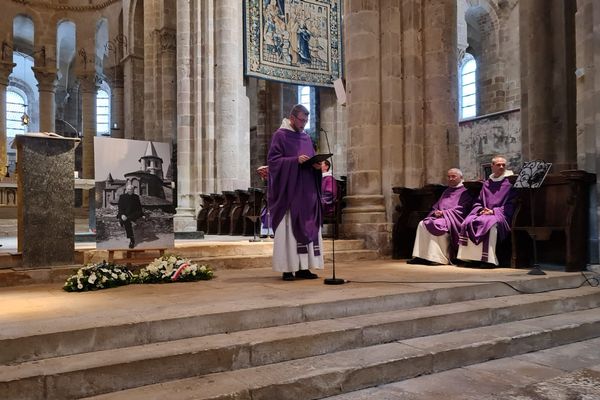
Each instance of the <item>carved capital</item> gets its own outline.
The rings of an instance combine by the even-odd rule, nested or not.
[[[169,28],[164,28],[155,31],[156,34],[159,40],[160,50],[163,51],[176,51],[176,30]]]
[[[35,77],[38,82],[38,87],[39,91],[48,92],[55,92],[57,81],[57,67],[32,67]]]
[[[82,93],[96,93],[99,87],[102,82],[102,80],[100,76],[94,73],[88,73],[82,72],[77,75],[78,80],[80,89]]]
[[[0,85],[8,86],[8,78],[16,64],[11,62],[1,61],[0,59]]]

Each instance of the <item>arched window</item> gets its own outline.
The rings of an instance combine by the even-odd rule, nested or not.
[[[298,92],[298,103],[301,104],[308,109],[312,116],[311,102],[312,104],[311,90],[311,86],[300,86]],[[311,116],[305,126],[305,130],[307,131],[311,129]]]
[[[463,59],[459,73],[459,89],[460,111],[460,118],[464,119],[476,116],[477,114],[477,94],[476,77],[477,65],[476,61],[472,55],[468,53],[466,53]]]
[[[98,136],[110,136],[110,97],[108,92],[104,89],[99,89],[97,93],[96,104],[96,120],[97,128],[96,126]]]
[[[6,113],[7,137],[15,137],[16,134],[22,134],[27,132],[27,127],[22,118],[26,114],[27,108],[27,102],[26,98],[17,92],[12,90],[9,88],[6,93]]]

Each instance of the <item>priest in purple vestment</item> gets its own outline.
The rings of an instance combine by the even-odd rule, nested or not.
[[[283,280],[306,279],[315,279],[319,277],[308,269],[311,268],[322,269],[324,264],[321,252],[322,248],[321,227],[322,222],[321,201],[321,163],[308,165],[307,161],[315,154],[311,138],[303,131],[308,119],[309,112],[303,105],[294,105],[288,118],[284,119],[280,128],[274,133],[268,154],[268,201],[272,227],[275,233],[273,249],[273,270],[283,273]]]
[[[507,177],[513,173],[506,170],[506,159],[502,156],[495,156],[492,160],[492,174],[483,184],[479,197],[475,202],[472,210],[462,225],[459,240],[458,258],[465,261],[478,261],[490,264],[498,265],[495,248],[497,240],[503,241],[510,233],[510,223],[514,210],[516,193]]]
[[[321,186],[322,202],[322,209],[325,217],[333,217],[335,214],[335,202],[337,198],[337,183],[334,177],[330,168],[331,164],[328,160],[323,161],[321,166],[322,172],[322,182]]]
[[[463,174],[458,168],[451,168],[447,173],[447,180],[448,186],[442,194],[439,200],[433,205],[432,210],[426,218],[419,223],[413,249],[413,259],[409,260],[408,264],[423,264],[427,265],[438,264],[450,264],[452,259],[456,258],[460,229],[464,218],[470,210],[473,201],[472,197],[463,184]]]

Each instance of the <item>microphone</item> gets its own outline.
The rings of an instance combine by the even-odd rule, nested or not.
[[[326,130],[322,128],[319,128],[319,131],[324,133],[328,150],[328,153],[332,153],[331,152],[330,146],[328,138],[328,134]]]
[[[339,285],[348,282],[346,279],[336,278],[335,253],[335,237],[337,234],[337,222],[334,222],[334,230],[332,240],[332,278],[328,278],[324,279],[324,284],[331,285]],[[327,131],[323,128],[319,128],[319,131],[324,133],[328,149],[328,153],[332,154],[329,142],[328,137]],[[337,218],[337,207],[340,207],[337,203],[337,199],[334,199],[334,218]],[[330,168],[333,176],[333,164],[332,162]],[[333,184],[337,185],[334,177]]]

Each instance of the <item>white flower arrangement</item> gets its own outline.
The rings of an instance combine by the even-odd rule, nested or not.
[[[77,292],[101,289],[126,285],[133,282],[136,277],[124,266],[103,261],[95,264],[88,264],[80,269],[73,275],[68,278],[63,287],[64,291]]]
[[[138,277],[138,282],[143,283],[183,282],[189,281],[208,280],[214,278],[214,273],[211,268],[205,265],[199,266],[188,259],[173,255],[166,255],[161,257],[157,258],[146,267],[140,270]]]

